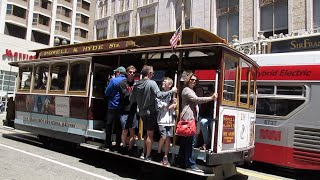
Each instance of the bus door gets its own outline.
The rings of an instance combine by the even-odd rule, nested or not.
[[[109,80],[112,76],[113,75],[113,71],[111,67],[109,66],[104,65],[96,63],[94,63],[93,72],[91,76],[91,84],[90,91],[91,89],[90,95],[91,103],[89,104],[90,112],[89,116],[89,120],[93,120],[91,124],[90,122],[89,129],[101,130],[105,127],[104,120],[106,114],[107,108],[107,101],[106,103],[104,92]]]

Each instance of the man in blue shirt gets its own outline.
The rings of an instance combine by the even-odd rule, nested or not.
[[[116,126],[116,148],[119,148],[121,141],[121,135],[120,116],[121,112],[123,108],[121,104],[121,90],[120,85],[122,81],[126,79],[126,69],[122,66],[121,66],[114,70],[115,74],[115,77],[111,79],[105,90],[105,96],[107,97],[108,101],[108,111],[106,115],[106,131],[105,148],[110,149],[110,148],[112,144],[111,138],[112,132],[112,125],[115,120]]]

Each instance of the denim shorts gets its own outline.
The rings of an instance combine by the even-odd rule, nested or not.
[[[138,120],[137,122],[136,114],[134,113],[124,113],[120,115],[120,121],[122,129],[137,128]]]
[[[159,130],[162,138],[165,139],[167,138],[165,137],[173,137],[173,126],[167,126],[159,125]]]

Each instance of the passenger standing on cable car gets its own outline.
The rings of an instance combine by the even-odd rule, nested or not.
[[[190,73],[187,77],[184,83],[185,86],[181,93],[182,103],[182,108],[180,120],[196,120],[198,117],[199,109],[198,104],[200,104],[208,102],[213,100],[217,98],[217,93],[214,93],[212,96],[208,97],[198,97],[193,89],[198,81],[198,77],[194,74]],[[193,158],[193,151],[195,144],[196,139],[194,134],[194,136],[190,136],[184,137],[185,136],[180,136],[180,145],[177,162],[177,165],[183,168],[186,168],[193,171],[199,172],[203,172],[202,170],[197,167],[194,159]]]
[[[121,90],[121,103],[123,106],[123,112],[121,113],[120,120],[121,125],[122,129],[121,139],[122,143],[122,153],[124,154],[128,153],[131,157],[133,154],[133,149],[132,149],[134,141],[135,132],[135,128],[137,128],[137,124],[138,124],[136,116],[137,108],[137,104],[135,103],[131,103],[129,99],[130,96],[133,89],[134,83],[134,77],[136,72],[136,68],[132,65],[131,65],[127,67],[126,71],[126,75],[127,79],[123,80],[120,84]],[[129,140],[127,136],[128,134],[128,128],[129,130]],[[127,142],[128,140],[128,147],[126,146]]]
[[[164,98],[168,96],[172,96],[173,92],[177,92],[177,88],[175,86],[170,90],[165,92],[161,92],[157,84],[154,80],[151,80],[154,74],[153,67],[145,65],[141,72],[143,78],[135,84],[130,99],[131,103],[137,102],[140,117],[142,118],[143,123],[143,127],[147,132],[144,138],[145,147],[143,151],[147,154],[144,158],[146,162],[151,161],[150,153],[151,154],[153,140],[154,132],[158,127],[157,120],[157,112],[155,106],[156,98]]]
[[[126,79],[126,69],[122,66],[121,66],[114,70],[115,74],[115,77],[111,79],[107,86],[105,90],[105,95],[108,100],[108,110],[106,116],[106,131],[105,148],[110,149],[112,144],[111,138],[112,134],[112,127],[114,121],[116,125],[116,143],[115,150],[119,150],[120,145],[121,141],[121,134],[120,119],[120,115],[123,109],[123,108],[120,103],[121,93],[120,83],[124,80]]]

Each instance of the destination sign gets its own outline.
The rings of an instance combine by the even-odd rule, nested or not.
[[[88,53],[99,52],[103,52],[115,50],[125,49],[130,47],[134,47],[135,43],[132,41],[122,41],[120,42],[107,43],[99,44],[94,44],[79,46],[66,46],[55,48],[56,49],[51,48],[47,50],[44,50],[40,52],[38,58],[51,57],[60,56],[71,55]]]

